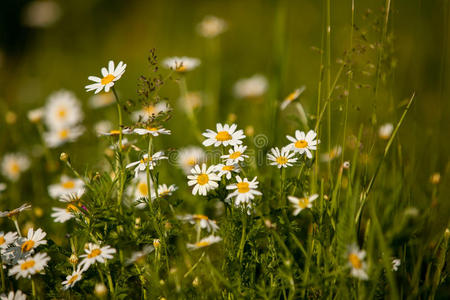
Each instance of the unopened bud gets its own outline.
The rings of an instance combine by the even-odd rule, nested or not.
[[[155,249],[160,247],[160,240],[158,239],[154,239],[153,241],[153,245],[155,248]]]
[[[64,162],[68,162],[69,160],[69,155],[67,153],[63,152],[60,154],[60,160]]]
[[[194,287],[198,287],[200,282],[198,277],[196,276],[193,281],[192,284]]]
[[[430,180],[432,184],[436,185],[439,184],[440,180],[440,173],[436,172],[437,173],[433,173]]]
[[[103,283],[96,283],[94,290],[94,294],[99,298],[102,298],[106,296],[108,292],[107,288],[106,287]]]
[[[345,169],[349,169],[350,165],[350,162],[349,161],[345,161],[343,164],[343,168]]]
[[[72,265],[77,265],[77,264],[79,260],[77,255],[76,254],[72,254],[69,258],[69,263]]]
[[[444,235],[446,239],[449,239],[450,237],[450,230],[448,227],[445,231]]]
[[[17,115],[13,112],[12,111],[8,111],[5,115],[5,119],[6,123],[11,125],[16,123],[17,119]]]

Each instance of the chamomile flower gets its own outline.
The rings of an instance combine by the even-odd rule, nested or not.
[[[145,173],[138,175],[134,181],[135,181],[135,185],[130,185],[127,190],[127,194],[132,198],[133,203],[138,209],[142,209],[146,207],[147,203],[142,199],[145,198],[149,198],[147,179],[147,177]],[[154,190],[152,181],[150,181],[150,189],[151,193],[155,193],[152,191]]]
[[[132,120],[136,122],[140,121],[142,122],[146,122],[156,116],[160,113],[168,111],[170,107],[168,103],[164,101],[162,101],[155,104],[150,104],[145,106],[140,110],[133,112],[132,116]]]
[[[69,193],[65,193],[60,196],[58,200],[61,202],[66,203],[75,203],[79,201],[84,194],[85,190],[84,188],[81,188],[76,191],[77,192]]]
[[[191,214],[181,216],[177,216],[178,219],[185,222],[192,224],[197,224],[200,228],[205,229],[207,229],[208,232],[213,231],[211,232],[216,232],[219,228],[216,222],[216,221],[209,219],[207,216],[199,214],[195,214],[191,215]]]
[[[48,257],[46,253],[38,253],[33,256],[27,257],[29,258],[19,260],[15,266],[10,269],[8,275],[11,276],[15,276],[17,280],[21,277],[26,278],[30,278],[30,276],[40,272],[46,267],[50,257]]]
[[[75,217],[75,214],[81,212],[75,203],[68,203],[66,207],[67,208],[52,207],[53,212],[50,216],[54,218],[54,222],[60,223],[64,223],[69,220]]]
[[[201,169],[199,165],[195,165],[195,167],[191,169],[191,175],[187,175],[188,181],[188,186],[194,186],[192,192],[193,196],[197,194],[205,196],[211,190],[216,189],[218,186],[217,180],[218,181],[221,179],[214,173],[215,167],[214,165],[207,168],[206,164],[203,163]]]
[[[28,111],[27,116],[30,122],[34,123],[38,123],[39,122],[43,119],[44,115],[44,108],[42,107]]]
[[[0,296],[0,300],[26,300],[26,296],[27,295],[23,294],[21,290],[17,290],[16,292],[12,291],[10,291],[8,295],[3,294],[1,295]]]
[[[294,216],[298,215],[303,209],[312,207],[312,202],[316,200],[318,198],[318,194],[314,194],[310,196],[306,196],[302,198],[298,198],[294,196],[288,196],[288,200],[292,203],[295,209],[293,213]]]
[[[77,195],[78,192],[83,191],[84,193],[84,183],[81,179],[73,178],[70,177],[65,175],[62,175],[59,183],[49,185],[48,190],[49,195],[53,198],[56,199],[61,197],[65,195]]]
[[[5,155],[2,161],[1,167],[3,175],[10,180],[14,182],[18,180],[21,174],[27,170],[30,166],[30,161],[26,155],[19,153],[10,153]]]
[[[247,146],[237,145],[236,146],[235,144],[234,149],[229,149],[229,154],[225,155],[222,155],[221,158],[225,160],[227,165],[237,164],[242,161],[244,161],[245,158],[248,158],[248,155],[243,154],[247,148]]]
[[[305,88],[305,86],[301,86],[301,87],[297,89],[288,95],[283,101],[280,106],[280,109],[283,110],[291,103],[295,100],[304,92]]]
[[[209,146],[213,145],[217,147],[221,145],[226,146],[230,145],[233,146],[242,144],[242,139],[246,137],[243,133],[243,130],[237,130],[236,132],[237,125],[235,124],[230,125],[226,124],[222,125],[221,123],[217,123],[216,126],[217,132],[212,130],[208,129],[202,135],[206,137],[206,140],[202,142],[204,146]]]
[[[118,129],[112,129],[112,130],[100,132],[99,133],[100,136],[117,136],[117,138],[120,134],[120,130]],[[126,127],[127,128],[122,129],[122,133],[123,135],[132,134],[133,132],[134,131],[130,128]],[[123,143],[123,140],[122,141]]]
[[[165,184],[160,184],[162,185],[158,185],[158,196],[160,197],[164,197],[171,196],[173,192],[174,192],[179,188],[174,184],[168,186]]]
[[[154,170],[153,169],[156,165],[157,161],[165,159],[168,159],[168,157],[163,155],[164,153],[161,151],[159,151],[150,156],[147,154],[142,155],[142,158],[139,160],[126,165],[126,168],[130,168],[136,166],[134,170],[135,172],[135,177],[137,177],[140,170],[141,171],[145,171],[147,167],[148,166],[150,170]]]
[[[27,233],[27,237],[19,238],[19,240],[18,244],[21,249],[21,253],[29,252],[34,249],[41,245],[46,244],[47,244],[47,240],[44,240],[46,233],[40,228],[35,231],[34,230],[33,228],[30,228]]]
[[[291,150],[287,147],[283,147],[281,150],[277,147],[271,149],[271,153],[266,154],[268,158],[271,162],[270,165],[273,165],[278,167],[279,168],[284,168],[292,166],[297,160],[298,159],[294,157],[295,153],[289,151]]]
[[[89,106],[94,109],[102,108],[110,105],[115,103],[115,98],[112,92],[106,92],[108,93],[104,93],[96,94],[89,99]]]
[[[145,245],[142,250],[133,252],[131,256],[127,261],[126,264],[129,265],[131,264],[145,262],[145,260],[146,256],[150,253],[155,250],[154,246],[150,245]]]
[[[75,284],[77,282],[82,279],[82,274],[83,272],[84,271],[79,268],[75,269],[72,274],[67,276],[65,281],[62,282],[63,288],[61,289],[66,290],[73,287]]]
[[[50,95],[45,106],[45,112],[44,116],[47,127],[51,129],[62,128],[69,128],[79,123],[83,118],[83,114],[80,102],[72,92],[64,90],[59,91],[55,92]]]
[[[197,32],[202,36],[206,38],[213,38],[219,35],[224,32],[227,28],[227,24],[224,20],[219,18],[215,16],[205,16],[201,22],[197,25]]]
[[[379,127],[378,134],[381,139],[385,139],[385,140],[389,139],[392,133],[394,128],[393,124],[389,123],[386,123]]]
[[[342,152],[342,147],[340,146],[335,146],[327,153],[322,153],[320,156],[322,162],[326,162],[331,161],[336,158],[340,156]]]
[[[257,98],[263,95],[266,91],[268,87],[268,83],[266,78],[261,75],[257,74],[249,78],[241,79],[236,82],[234,86],[234,93],[237,98]]]
[[[127,65],[120,61],[116,68],[114,63],[111,59],[108,64],[108,69],[104,67],[101,70],[102,78],[94,76],[89,76],[88,79],[96,83],[85,86],[87,92],[94,90],[96,95],[101,91],[109,92],[110,88],[115,85],[115,81],[119,80],[124,73]]]
[[[16,216],[22,212],[26,210],[32,209],[30,204],[24,204],[17,208],[10,211],[6,211],[0,212],[0,217],[12,217]]]
[[[237,183],[225,186],[229,190],[235,190],[229,194],[226,199],[234,198],[234,206],[241,206],[241,204],[246,204],[246,205],[250,204],[251,200],[258,196],[263,194],[257,190],[259,183],[257,180],[257,177],[255,177],[249,182],[247,178],[241,179],[241,176],[236,176]]]
[[[196,58],[184,57],[170,57],[172,58],[167,58],[163,61],[164,67],[168,68],[177,72],[187,72],[193,70],[199,66],[200,64],[200,60]]]
[[[287,146],[292,150],[299,153],[300,154],[306,153],[307,157],[311,159],[312,159],[312,155],[311,150],[316,150],[317,148],[317,144],[321,142],[320,141],[315,139],[317,135],[313,130],[311,130],[305,135],[304,131],[296,130],[295,133],[295,138],[290,136],[286,136],[289,141],[293,142]]]
[[[94,130],[97,135],[103,135],[103,133],[108,133],[112,130],[113,126],[111,122],[107,120],[103,120],[96,122],[94,125]]]
[[[97,262],[101,263],[105,263],[107,259],[108,260],[113,258],[113,254],[116,253],[116,249],[112,248],[108,245],[101,247],[97,244],[89,243],[85,249],[85,254],[79,256],[83,258],[83,259],[80,263],[79,267],[84,271],[85,271],[93,264]]]
[[[150,134],[153,136],[158,136],[161,134],[170,135],[171,133],[171,131],[161,127],[160,128],[154,127],[149,127],[145,128],[136,128],[132,131],[135,133],[139,135],[145,135]]]
[[[202,164],[200,163],[206,162],[206,155],[203,149],[199,147],[193,146],[189,146],[191,147],[181,148],[178,152],[178,160],[177,158],[178,166],[187,174],[189,174],[190,170],[197,164]]]
[[[209,236],[204,238],[200,240],[200,241],[193,244],[188,243],[187,246],[188,249],[193,250],[199,249],[205,247],[212,245],[212,244],[220,242],[223,239],[217,236],[211,235]]]
[[[218,164],[214,167],[216,167],[216,170],[214,171],[218,172],[218,176],[221,177],[225,175],[226,179],[231,179],[232,173],[232,172],[236,172],[236,173],[240,172],[240,169],[238,165],[236,164]]]
[[[75,141],[84,133],[85,129],[83,126],[73,126],[71,127],[62,127],[54,128],[49,131],[44,133],[44,139],[46,143],[49,148],[55,148],[60,146],[66,143]]]
[[[17,232],[9,232],[5,234],[2,230],[0,233],[0,249],[5,249],[7,248],[17,240]]]
[[[363,280],[367,280],[368,278],[367,271],[366,273],[367,266],[364,260],[366,253],[364,250],[360,250],[358,246],[355,244],[351,244],[353,245],[349,246],[347,252],[346,257],[348,261],[347,265],[351,268],[351,275],[356,278]]]

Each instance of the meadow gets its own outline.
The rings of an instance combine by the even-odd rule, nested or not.
[[[449,133],[449,1],[329,0],[134,1],[7,1],[0,13],[0,203],[1,299],[448,299],[450,295],[448,250],[450,234]]]

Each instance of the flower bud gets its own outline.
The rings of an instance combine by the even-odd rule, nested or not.
[[[156,249],[160,247],[160,240],[158,239],[154,239],[153,241],[153,245],[155,248]]]
[[[68,162],[69,160],[69,155],[67,153],[63,152],[60,154],[60,160],[64,162]]]
[[[77,265],[77,264],[79,260],[76,254],[73,253],[69,258],[69,263],[72,265]]]
[[[106,287],[103,283],[96,283],[94,290],[94,294],[99,298],[102,298],[106,296],[108,292],[107,288]]]

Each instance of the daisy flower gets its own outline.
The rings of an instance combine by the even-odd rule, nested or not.
[[[209,246],[215,243],[217,243],[221,241],[223,239],[217,236],[211,235],[209,236],[204,238],[194,244],[190,244],[190,243],[187,244],[187,248],[191,250],[194,250]]]
[[[297,89],[288,95],[283,101],[280,106],[280,109],[283,110],[291,103],[295,100],[304,92],[305,88],[305,86],[301,86],[301,87]]]
[[[340,146],[335,146],[327,153],[322,153],[320,156],[322,162],[327,162],[331,161],[336,158],[340,156],[342,152],[342,147]]]
[[[269,152],[267,155],[268,159],[271,161],[270,165],[273,165],[278,167],[279,168],[284,168],[292,166],[297,160],[297,158],[293,157],[296,154],[293,152],[291,153],[289,148],[284,146],[281,150],[277,147],[271,149],[271,155]]]
[[[111,131],[112,131],[113,126],[111,122],[107,120],[103,120],[96,122],[94,125],[94,130],[97,135],[103,135],[103,133],[108,133]]]
[[[84,194],[85,191],[84,188],[81,188],[76,191],[77,192],[71,193],[65,193],[59,197],[59,201],[61,202],[68,203],[74,203],[79,201]]]
[[[49,148],[55,148],[60,146],[66,143],[75,141],[83,134],[85,130],[83,126],[74,126],[72,127],[61,127],[52,129],[49,131],[44,133],[44,139],[46,143]]]
[[[15,232],[9,232],[5,234],[2,230],[0,233],[0,249],[2,249],[2,250],[7,248],[16,241],[17,237],[17,233]]]
[[[143,122],[147,122],[156,116],[160,113],[168,111],[170,107],[168,103],[164,101],[162,101],[155,104],[151,104],[144,106],[141,110],[133,112],[132,116],[132,120],[136,122],[140,121]]]
[[[53,212],[50,216],[54,218],[54,222],[60,223],[64,223],[69,220],[75,217],[75,214],[80,212],[79,208],[73,203],[69,203],[66,208],[52,207]]]
[[[133,203],[138,209],[142,209],[146,207],[147,203],[144,202],[146,201],[142,201],[142,198],[149,198],[147,181],[147,177],[146,174],[139,174],[134,181],[137,183],[134,185],[130,185],[127,190],[127,194],[132,198]],[[155,193],[153,191],[153,185],[151,181],[150,182],[150,187],[151,193]]]
[[[232,172],[236,172],[236,173],[240,172],[239,166],[236,164],[218,164],[214,167],[216,167],[216,170],[214,171],[218,172],[218,176],[221,177],[225,175],[226,179],[231,179],[232,173]]]
[[[116,101],[112,92],[106,92],[104,93],[96,94],[89,99],[89,106],[94,109],[102,108],[110,105],[114,103]]]
[[[165,184],[160,184],[162,185],[158,185],[158,193],[159,197],[164,197],[171,196],[173,192],[174,192],[179,188],[174,184],[168,186]]]
[[[85,249],[86,254],[81,255],[79,256],[84,258],[83,259],[80,263],[79,267],[84,271],[85,271],[93,264],[97,262],[101,263],[105,263],[107,259],[108,260],[113,258],[113,254],[116,253],[116,249],[112,248],[108,245],[103,247],[101,247],[97,244],[89,243]]]
[[[10,153],[5,155],[2,161],[1,167],[3,175],[10,180],[14,182],[18,180],[21,174],[27,170],[30,166],[30,161],[26,155],[19,153]]]
[[[68,128],[77,124],[83,119],[83,114],[80,102],[72,92],[65,90],[62,90],[55,92],[50,95],[45,106],[45,111],[44,116],[47,127],[51,129],[62,128]]]
[[[27,295],[23,294],[21,290],[17,290],[16,292],[12,291],[10,291],[8,295],[3,294],[1,295],[0,296],[0,300],[26,300],[26,296]]]
[[[82,276],[83,270],[80,269],[80,267],[78,267],[77,270],[73,271],[73,273],[72,274],[67,276],[65,281],[62,282],[63,288],[61,289],[66,290],[73,287],[75,284],[77,282],[82,279]]]
[[[216,232],[219,228],[216,222],[216,221],[209,219],[207,216],[199,214],[195,214],[191,215],[191,214],[181,216],[177,216],[178,219],[185,222],[192,224],[197,224],[200,228],[205,229],[207,229],[208,232],[213,231],[211,232]]]
[[[268,87],[268,82],[266,78],[261,75],[257,74],[249,78],[241,79],[236,82],[234,86],[234,93],[237,98],[257,98],[263,95],[266,91]]]
[[[161,134],[171,135],[171,131],[163,128],[161,126],[160,128],[154,127],[148,127],[146,128],[136,128],[132,131],[135,133],[139,135],[143,135],[150,134],[154,136],[158,136]]]
[[[28,120],[33,123],[37,123],[41,121],[43,119],[44,115],[44,108],[42,107],[28,111],[27,116]]]
[[[46,267],[50,257],[48,257],[46,253],[38,253],[33,256],[27,257],[29,258],[19,260],[17,264],[9,270],[8,276],[13,276],[14,274],[17,280],[21,277],[26,278],[30,278],[30,276],[40,272]]]
[[[199,165],[195,165],[195,167],[191,169],[191,175],[186,176],[189,179],[188,184],[190,186],[194,186],[192,193],[194,195],[198,194],[201,195],[206,196],[207,192],[214,189],[218,187],[217,181],[221,180],[214,172],[216,167],[211,165],[208,169],[205,163],[203,163],[201,169]]]
[[[168,68],[177,72],[187,72],[193,70],[199,66],[200,64],[200,60],[196,58],[184,57],[170,57],[172,58],[167,58],[163,61],[164,67]]]
[[[397,258],[394,258],[392,261],[392,271],[397,271],[398,269],[401,264],[401,260]]]
[[[312,130],[309,131],[306,135],[306,137],[304,132],[296,129],[295,134],[295,138],[290,136],[286,136],[289,141],[293,142],[286,147],[288,147],[292,150],[299,153],[300,154],[306,153],[307,157],[311,159],[312,159],[312,155],[311,150],[316,150],[317,148],[317,144],[321,142],[319,140],[315,140],[317,134]]]
[[[155,250],[154,246],[150,245],[145,245],[142,250],[133,252],[131,256],[127,261],[126,264],[129,265],[135,263],[140,263],[145,261],[146,256],[150,253]]]
[[[187,174],[189,174],[191,169],[197,164],[202,164],[200,163],[206,162],[206,155],[203,149],[199,147],[193,146],[189,146],[191,147],[181,148],[178,152],[178,159],[177,157],[178,166],[183,169],[183,171]]]
[[[241,140],[246,137],[243,133],[243,130],[236,130],[237,126],[236,124],[232,124],[231,126],[227,124],[223,125],[221,123],[217,123],[216,126],[217,132],[212,130],[208,129],[202,135],[206,137],[206,140],[202,142],[204,146],[209,146],[213,145],[217,147],[221,145],[226,146],[231,145],[231,146],[243,144]]]
[[[87,92],[95,90],[95,94],[97,94],[104,89],[105,92],[109,92],[110,88],[114,85],[115,81],[119,80],[124,73],[127,65],[120,61],[116,68],[114,63],[111,59],[108,64],[108,69],[104,67],[101,70],[102,78],[94,76],[89,76],[88,79],[96,83],[85,86]]]
[[[108,130],[100,132],[97,133],[101,136],[119,136],[120,134],[120,130],[118,129],[113,129],[108,131]],[[133,130],[132,129],[127,127],[127,128],[122,129],[122,134],[124,135],[128,134],[132,134],[133,132]],[[123,143],[123,140],[122,141]]]
[[[314,194],[310,196],[306,196],[302,198],[298,198],[294,196],[288,196],[288,200],[292,203],[295,209],[293,213],[294,216],[298,215],[303,209],[308,208],[312,208],[312,202],[316,200],[318,198],[318,194]]]
[[[229,194],[226,199],[234,198],[234,205],[239,207],[242,203],[246,204],[250,204],[250,201],[256,196],[262,195],[262,193],[257,190],[259,183],[256,179],[258,177],[254,177],[250,182],[247,178],[241,179],[241,176],[236,176],[237,183],[225,186],[229,190],[235,190]]]
[[[378,134],[381,139],[385,139],[385,140],[389,139],[392,133],[394,128],[393,124],[389,123],[386,123],[379,127]]]
[[[20,238],[18,243],[21,249],[21,253],[29,252],[34,249],[41,245],[46,244],[47,244],[47,240],[44,240],[46,233],[40,228],[34,232],[34,228],[30,228],[27,233],[27,237]]]
[[[0,217],[11,217],[15,216],[19,214],[23,211],[31,209],[31,205],[29,204],[23,204],[18,208],[11,210],[13,211],[8,211],[0,212]]]
[[[186,94],[186,95],[179,98],[178,101],[182,104],[182,108],[189,114],[190,114],[197,108],[201,106],[202,106],[202,98],[204,97],[201,92],[197,92],[191,91]]]
[[[219,35],[224,32],[227,28],[227,24],[224,20],[219,18],[215,16],[205,16],[201,22],[197,25],[197,32],[202,36],[206,38],[213,38]]]
[[[165,159],[168,159],[168,157],[163,155],[164,153],[160,151],[153,154],[153,155],[149,157],[148,154],[144,154],[140,160],[131,163],[127,165],[126,164],[126,168],[130,168],[136,166],[134,170],[135,172],[135,177],[137,177],[140,170],[141,171],[145,171],[147,167],[148,166],[150,170],[154,170],[153,169],[156,165],[157,161]]]
[[[358,246],[356,244],[352,244],[352,245],[348,247],[348,251],[347,252],[346,257],[348,261],[347,265],[351,268],[351,275],[356,278],[363,280],[367,280],[368,278],[367,271],[366,273],[367,266],[364,260],[366,253],[364,250],[360,250]]]
[[[235,144],[234,149],[229,149],[229,154],[225,155],[222,155],[221,158],[226,160],[226,164],[229,165],[237,164],[242,161],[244,161],[245,158],[248,158],[248,155],[243,154],[247,148],[247,146],[237,145],[236,146]]]
[[[70,177],[65,175],[62,175],[59,183],[49,185],[48,190],[49,195],[53,198],[59,198],[65,195],[78,195],[79,192],[82,191],[84,192],[84,183],[81,179],[73,178]],[[80,196],[81,197],[82,193]]]

